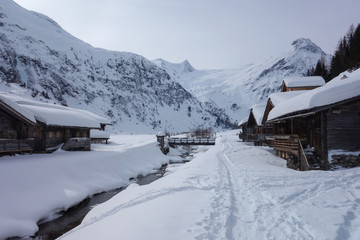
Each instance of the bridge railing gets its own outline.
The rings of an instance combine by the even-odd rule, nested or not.
[[[215,145],[216,138],[175,138],[173,137],[168,139],[168,143],[174,145]]]

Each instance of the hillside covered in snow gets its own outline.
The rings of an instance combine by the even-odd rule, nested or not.
[[[309,39],[301,38],[294,41],[288,51],[278,57],[272,57],[265,61],[259,64],[251,64],[238,69],[210,70],[196,70],[186,61],[179,64],[172,64],[161,59],[153,60],[156,64],[164,69],[186,89],[201,101],[215,103],[218,107],[223,108],[233,121],[241,121],[248,113],[250,107],[256,104],[265,102],[269,94],[280,91],[281,81],[286,77],[306,76],[308,70],[316,65],[319,59],[323,58],[328,65],[332,56],[327,54],[318,46]]]
[[[1,0],[0,5],[0,90],[46,102],[51,102],[91,111],[109,119],[113,122],[113,132],[155,132],[166,127],[171,131],[185,131],[201,125],[220,129],[231,127],[231,123],[225,113],[214,104],[203,104],[194,97],[177,82],[172,79],[169,74],[157,65],[141,56],[132,53],[108,51],[96,48],[72,36],[51,19],[41,14],[26,10],[11,0]]]

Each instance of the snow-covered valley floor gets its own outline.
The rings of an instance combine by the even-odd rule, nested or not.
[[[216,145],[199,154],[189,163],[169,169],[170,173],[149,185],[141,186],[134,184],[108,201],[94,208],[86,217],[81,225],[61,237],[61,239],[203,239],[360,239],[360,168],[346,169],[334,171],[315,171],[301,172],[285,168],[285,161],[272,154],[271,149],[266,147],[255,147],[248,143],[240,142],[234,131],[218,135]]]
[[[68,152],[60,150],[51,154],[39,154],[11,156],[4,156],[0,158],[0,240],[12,236],[32,236],[38,229],[37,222],[44,218],[52,218],[57,216],[56,212],[69,208],[87,197],[99,192],[110,190],[130,184],[129,178],[133,178],[140,174],[145,175],[152,172],[163,164],[175,159],[176,161],[176,156],[164,156],[157,146],[155,135],[117,135],[111,137],[109,144],[93,144],[91,152]]]
[[[273,155],[271,148],[265,147],[255,147],[251,144],[240,142],[234,130],[226,133],[218,134],[216,145],[209,147],[199,147],[194,159],[185,165],[170,165],[168,172],[164,177],[148,185],[140,186],[134,183],[108,201],[95,207],[85,218],[81,225],[61,237],[61,239],[358,239],[360,235],[360,168],[346,169],[334,171],[316,171],[300,172],[285,168],[285,161]],[[37,230],[36,222],[45,216],[51,215],[55,210],[65,209],[91,194],[129,184],[129,177],[148,173],[162,164],[177,157],[175,152],[169,156],[163,156],[156,145],[154,136],[137,135],[129,136],[112,136],[110,145],[94,145],[92,152],[65,152],[61,151],[51,154],[39,154],[0,158],[0,239],[15,235],[30,235]]]

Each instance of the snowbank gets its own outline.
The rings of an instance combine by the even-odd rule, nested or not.
[[[112,136],[111,141],[108,145],[94,144],[92,152],[72,152],[58,151],[52,154],[37,154],[12,157],[8,156],[0,157],[0,239],[12,236],[25,236],[34,234],[38,229],[36,223],[41,219],[48,216],[59,210],[66,209],[92,194],[128,185],[130,177],[135,177],[139,174],[145,175],[169,160],[158,148],[155,136],[134,135],[132,136]]]

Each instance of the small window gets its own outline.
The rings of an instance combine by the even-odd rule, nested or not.
[[[49,139],[53,138],[54,136],[54,132],[53,131],[49,131],[48,134]]]

